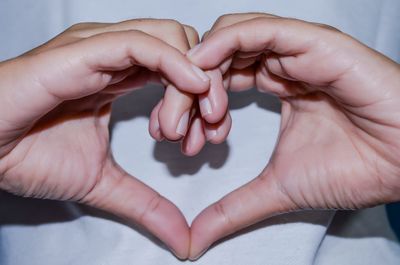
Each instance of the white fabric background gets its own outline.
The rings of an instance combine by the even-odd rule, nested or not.
[[[161,89],[148,87],[119,100],[114,109],[112,131],[112,146],[116,159],[127,170],[160,192],[179,206],[190,223],[199,211],[228,192],[252,179],[263,169],[273,149],[279,125],[279,102],[273,98],[253,91],[231,95],[230,102],[234,125],[227,142],[217,146],[209,146],[196,158],[187,158],[180,154],[179,146],[169,143],[155,143],[147,134],[147,124],[150,111],[162,94]],[[197,28],[201,33],[208,29],[217,17],[224,13],[252,11],[266,12],[329,24],[341,29],[396,60],[400,61],[400,26],[399,22],[400,1],[393,0],[381,1],[370,0],[336,1],[291,1],[253,0],[249,1],[209,0],[198,1],[178,0],[171,1],[159,0],[134,1],[122,0],[59,1],[55,0],[24,1],[0,0],[0,60],[8,59],[41,44],[74,23],[85,21],[117,21],[139,17],[173,18]],[[22,199],[0,192],[0,265],[48,265],[85,264],[89,265],[156,264],[181,264],[159,242],[145,232],[87,208],[67,203]],[[340,213],[334,218],[335,212],[307,212],[284,215],[263,222],[215,246],[195,264],[400,264],[400,247],[389,230],[383,207],[352,213]]]

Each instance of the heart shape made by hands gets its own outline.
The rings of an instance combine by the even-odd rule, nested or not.
[[[136,20],[113,24],[86,23],[75,26],[46,44],[2,65],[5,78],[0,78],[0,97],[10,99],[0,106],[0,120],[14,121],[0,125],[0,132],[5,132],[0,139],[0,188],[20,195],[81,202],[112,213],[143,226],[168,245],[179,258],[197,259],[214,241],[259,221],[280,213],[301,209],[352,209],[398,200],[399,152],[400,142],[399,138],[400,122],[388,114],[388,109],[397,115],[400,105],[386,95],[398,95],[399,71],[397,64],[338,31],[324,25],[260,14],[235,14],[221,17],[198,45],[185,54],[198,40],[193,28],[172,21],[158,20]],[[275,150],[268,164],[258,177],[205,209],[196,217],[190,227],[177,207],[158,193],[123,170],[114,160],[110,151],[108,126],[111,112],[111,104],[116,98],[150,81],[160,82],[167,86],[164,98],[151,115],[150,132],[158,141],[163,137],[172,140],[184,138],[184,152],[193,156],[204,145],[205,137],[212,142],[221,142],[226,136],[230,127],[224,88],[239,91],[254,87],[279,97],[282,101],[281,126]],[[386,92],[382,94],[377,80],[385,80]],[[23,76],[18,81],[7,76]],[[193,102],[198,111],[192,112]],[[6,87],[19,87],[12,91]]]

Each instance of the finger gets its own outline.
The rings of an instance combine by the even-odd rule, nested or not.
[[[202,37],[201,42],[205,41],[210,35],[216,31],[225,27],[244,21],[256,18],[265,17],[273,18],[277,18],[277,16],[269,14],[263,13],[253,12],[255,13],[232,14],[227,14],[220,17],[217,20],[213,25],[211,29],[205,32]],[[219,68],[223,74],[225,73],[231,64],[231,58],[227,57]],[[260,54],[260,52],[250,53],[245,53],[239,52],[239,58],[255,57]],[[193,51],[188,52],[190,54],[194,53],[194,50],[198,49],[198,47],[193,47]]]
[[[237,23],[249,20],[256,18],[278,18],[278,16],[270,14],[257,12],[250,12],[248,13],[238,13],[226,14],[219,17],[216,21],[207,35],[225,27],[230,26]]]
[[[223,84],[226,91],[227,89],[227,92],[230,88],[231,76],[230,71],[227,71],[223,76]]]
[[[205,250],[215,242],[220,239],[241,229],[274,215],[294,209],[293,205],[286,195],[282,192],[277,183],[275,183],[272,170],[267,168],[260,176],[247,184],[230,193],[217,202],[211,205],[204,210],[196,217],[191,226],[191,246],[189,259],[194,260],[203,254]]]
[[[215,124],[204,123],[203,125],[207,141],[214,144],[219,144],[226,140],[227,137],[230,131],[232,124],[232,120],[230,115],[228,111],[225,116],[224,119],[219,122]]]
[[[239,69],[244,69],[249,67],[256,63],[256,62],[260,59],[256,57],[248,58],[238,58],[236,55],[233,59],[231,66],[231,68],[241,70]]]
[[[158,116],[161,131],[164,136],[169,140],[175,141],[180,139],[186,135],[188,129],[190,118],[190,114],[193,103],[194,94],[185,93],[179,90],[171,85],[167,87],[164,97],[163,102],[160,108]]]
[[[131,176],[114,163],[116,162],[108,161],[103,171],[103,174],[99,181],[80,202],[113,214],[125,219],[130,222],[137,224],[145,228],[162,241],[174,252],[177,257],[184,259],[188,257],[189,234],[189,229],[186,221],[184,217],[177,207],[171,202],[140,181]]]
[[[169,140],[175,141],[180,139],[185,136],[190,124],[189,118],[193,103],[195,97],[191,94],[180,91],[173,86],[167,86],[164,98],[164,102],[159,111],[159,122],[162,134]],[[198,35],[195,29],[186,25],[182,25],[183,33],[185,34],[180,34],[181,38],[175,45],[180,47],[180,52],[185,53],[193,45],[198,44]]]
[[[75,24],[70,27],[66,30],[54,38],[43,44],[31,50],[23,55],[31,55],[43,52],[43,51],[51,49],[72,43],[80,40],[84,36],[79,35],[88,35],[88,37],[94,34],[83,33],[88,32],[94,31],[94,29],[105,27],[109,23],[94,23],[90,22],[88,23],[84,22],[86,23],[81,23]]]
[[[326,29],[337,32],[342,32],[339,29],[334,27],[330,25],[320,23],[310,22],[311,23],[315,25],[323,28]]]
[[[83,30],[90,30],[103,28],[107,26],[112,25],[111,23],[93,22],[80,22],[82,23],[77,23],[69,27],[65,32],[70,31],[75,32]]]
[[[113,79],[109,82],[112,83],[106,87],[101,93],[114,94],[117,96],[122,96],[136,89],[143,87],[150,82],[155,83],[160,83],[160,78],[158,73],[145,69],[141,67],[131,67],[130,69],[124,70],[113,75]],[[123,78],[126,72],[130,72],[129,76]]]
[[[205,138],[204,134],[205,124],[208,122],[215,125],[211,129],[212,133],[220,131],[220,133],[228,133],[230,128],[230,120],[227,122],[225,118],[228,106],[228,99],[221,72],[217,69],[216,70],[208,71],[207,73],[210,77],[211,83],[209,92],[198,96],[199,102],[199,107],[201,115],[206,122],[202,123],[200,117],[191,122],[196,124],[191,124],[189,132],[183,139],[182,146],[182,152],[187,155],[193,156],[199,153],[205,143]],[[222,129],[218,128],[223,124]],[[229,121],[229,128],[228,124]]]
[[[255,71],[253,66],[251,66],[244,69],[236,70],[238,69],[231,69],[229,73],[230,73],[230,75],[229,90],[237,92],[247,90],[255,87]]]
[[[85,38],[99,34],[110,32],[137,30],[144,32],[165,42],[175,48],[184,53],[188,50],[189,43],[194,42],[196,38],[198,38],[196,30],[189,26],[181,24],[178,21],[170,19],[132,19],[134,20],[129,20],[111,24],[105,24],[103,27],[89,28],[89,30],[80,30],[76,33],[81,38]],[[161,78],[162,83],[167,87],[170,83],[167,79]]]
[[[161,131],[158,117],[161,106],[163,102],[163,100],[160,100],[159,102],[154,108],[151,113],[149,121],[149,132],[152,137],[156,140],[160,142],[161,141],[165,138],[164,137]]]
[[[138,30],[158,38],[164,41],[173,46],[174,41],[175,42],[174,38],[184,32],[184,26],[177,21],[170,19],[149,19],[144,18],[140,19],[134,19],[123,21],[116,23],[99,24],[97,23],[82,23],[83,25],[78,24],[71,27],[72,31],[77,35],[82,38],[86,38],[103,33],[125,31]]]
[[[189,131],[186,135],[183,140],[182,147],[182,152],[189,156],[193,156],[199,153],[205,144],[206,140],[214,144],[219,144],[226,140],[231,128],[232,124],[232,120],[228,111],[223,118],[219,122],[212,124],[207,123],[206,121],[200,118],[200,115],[196,114],[195,119],[191,121],[191,123]]]
[[[397,64],[347,35],[300,20],[283,18],[256,18],[226,27],[214,32],[200,45],[187,54],[190,60],[203,69],[213,69],[238,51],[247,52],[268,51],[280,56],[279,62],[284,73],[289,76],[291,81],[295,80],[312,85],[335,98],[341,104],[356,106],[368,105],[372,102],[387,101],[387,93],[383,93],[373,89],[371,93],[361,93],[375,81],[388,74],[384,67],[397,72]]]
[[[184,140],[182,144],[182,151],[185,155],[190,156],[194,156],[199,153],[205,144],[206,143],[206,139],[203,128],[203,123],[200,115],[196,114],[194,118],[192,120],[188,133],[184,139]]]
[[[210,77],[210,89],[205,93],[198,96],[199,100],[199,105],[202,117],[209,123],[216,123],[220,121],[225,115],[227,111],[228,105],[228,96],[223,84],[223,78],[221,72],[217,70],[210,70],[205,73]]]
[[[82,54],[86,54],[82,59],[88,69],[83,69],[87,72],[91,70],[99,72],[107,76],[105,72],[125,69],[134,65],[142,66],[150,70],[160,72],[181,90],[193,93],[198,93],[208,89],[209,82],[209,78],[203,71],[189,63],[180,51],[157,38],[139,31],[126,31],[122,32],[114,32],[97,35],[67,47],[65,53],[72,53],[71,55],[79,58]],[[77,54],[76,49],[79,49],[81,53]],[[177,71],[181,74],[179,76],[175,75]]]
[[[65,100],[80,98],[97,92],[109,85],[113,77],[113,71],[120,71],[136,65],[142,66],[154,71],[160,72],[170,80],[177,87],[181,90],[193,93],[204,93],[209,87],[209,78],[204,72],[189,62],[181,52],[158,39],[139,31],[104,33],[72,44],[31,56],[22,57],[8,62],[2,66],[4,71],[1,71],[1,86],[8,88],[0,90],[0,97],[9,99],[1,107],[2,113],[10,113],[5,120],[10,120],[16,127],[33,122]],[[17,75],[20,79],[14,79]]]
[[[311,41],[315,38],[311,33],[320,28],[302,21],[290,19],[261,17],[263,18],[256,18],[228,26],[216,31],[211,35],[199,46],[191,50],[188,56],[195,64],[204,69],[211,69],[216,67],[227,58],[231,56],[237,51],[246,52],[257,52],[269,50],[279,54],[292,55],[305,52],[308,48]]]
[[[287,97],[295,95],[299,95],[304,94],[311,91],[311,88],[307,88],[306,86],[302,86],[299,82],[293,81],[279,74],[283,72],[277,71],[273,72],[266,64],[264,58],[264,62],[262,62],[256,71],[255,77],[255,81],[257,89],[261,92],[266,92],[271,93],[281,98]]]
[[[210,30],[209,30],[207,31],[203,34],[203,35],[201,39],[201,42],[205,40],[209,34],[210,32]]]
[[[197,31],[192,27],[188,25],[183,24],[184,30],[185,31],[187,40],[188,40],[189,46],[191,48],[198,44],[199,42],[199,36]]]

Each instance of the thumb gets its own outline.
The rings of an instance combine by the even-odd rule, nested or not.
[[[220,239],[255,223],[278,214],[289,211],[294,208],[292,203],[288,197],[282,190],[279,185],[275,180],[273,171],[271,166],[268,166],[259,176],[250,182],[227,195],[202,211],[194,220],[191,226],[191,246],[189,259],[194,260],[198,259],[213,243]]]
[[[70,44],[37,54],[24,56],[0,64],[0,97],[2,101],[0,105],[0,120],[7,120],[12,126],[8,126],[4,130],[11,131],[28,126],[66,100],[78,99],[99,92],[113,82],[115,73],[134,67],[142,67],[159,73],[175,85],[179,90],[195,93],[203,93],[209,89],[209,78],[204,72],[190,62],[180,51],[164,42],[143,32],[132,30],[130,31],[104,33]]]
[[[127,173],[113,161],[111,159],[105,165],[102,176],[98,182],[84,198],[80,202],[113,214],[145,228],[167,245],[176,256],[181,259],[185,259],[188,257],[189,235],[189,227],[183,215],[175,205],[145,184]]]

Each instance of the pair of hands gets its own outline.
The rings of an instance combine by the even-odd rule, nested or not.
[[[75,201],[107,211],[143,226],[160,239],[181,259],[195,259],[218,239],[259,221],[277,214],[302,209],[355,209],[399,200],[400,176],[400,70],[397,64],[346,35],[328,26],[264,14],[223,15],[205,35],[201,44],[191,49],[199,41],[195,29],[170,20],[135,20],[114,24],[87,23],[74,26],[48,43],[12,60],[0,63],[0,188],[22,196]],[[267,166],[253,181],[234,191],[201,212],[189,227],[183,215],[176,206],[149,187],[124,171],[113,159],[110,149],[108,127],[112,103],[116,98],[142,86],[149,82],[159,82],[166,86],[165,96],[151,114],[149,130],[154,139],[182,140],[182,151],[190,156],[196,154],[207,140],[216,144],[226,139],[231,121],[227,109],[226,87],[236,92],[256,86],[260,91],[277,95],[282,101],[281,126],[275,150]]]

